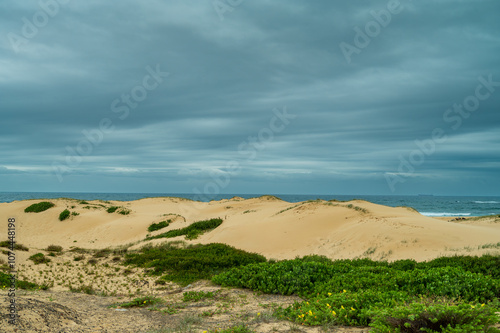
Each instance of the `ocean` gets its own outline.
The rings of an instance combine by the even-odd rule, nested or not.
[[[308,195],[300,194],[293,195],[287,194],[273,194],[276,196],[288,202],[297,202],[317,199],[330,200],[334,199],[344,201],[355,199],[360,199],[383,205],[394,207],[401,206],[406,206],[414,208],[423,215],[430,216],[474,216],[495,215],[500,214],[500,197],[482,196],[430,196],[424,195],[414,196],[392,195]],[[154,197],[180,197],[189,199],[202,201],[228,199],[237,196],[245,198],[251,198],[260,196],[263,194],[222,194],[210,196],[210,198],[200,198],[197,194],[174,193],[74,193],[52,192],[0,192],[0,202],[10,202],[18,200],[39,199],[70,198],[84,200],[106,200],[131,201],[143,198]]]

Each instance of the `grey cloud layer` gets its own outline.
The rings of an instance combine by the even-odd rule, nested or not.
[[[191,3],[164,1],[106,3],[75,0],[59,4],[58,13],[15,53],[9,40],[9,32],[22,36],[23,17],[31,21],[42,3],[53,3],[57,0],[0,3],[0,93],[0,154],[0,191],[102,191],[189,192],[204,185],[231,160],[241,163],[241,171],[222,192],[296,193],[391,193],[384,175],[398,172],[400,161],[416,149],[415,140],[428,140],[435,128],[441,128],[448,138],[395,187],[395,193],[410,193],[463,194],[498,194],[499,174],[500,86],[454,130],[455,121],[443,118],[447,110],[474,93],[480,76],[500,83],[500,23],[497,18],[500,6],[497,1],[400,1],[400,10],[370,43],[347,62],[338,44],[343,42],[355,45],[355,27],[362,29],[391,1],[342,2],[338,1],[244,1],[221,20],[210,1]],[[103,118],[108,118],[114,127],[60,182],[51,169],[54,162],[64,165],[68,147],[75,148],[85,137],[81,132],[95,130]],[[268,126],[274,109],[285,107],[297,117],[251,158],[239,146]],[[158,67],[171,74],[133,108],[129,106],[124,120],[110,107],[117,98],[124,107],[123,97],[142,84],[148,67]]]

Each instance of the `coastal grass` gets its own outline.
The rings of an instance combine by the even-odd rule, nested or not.
[[[216,228],[222,224],[223,220],[219,218],[212,218],[214,219],[205,220],[196,222],[184,228],[178,229],[174,229],[166,232],[159,235],[147,237],[146,240],[149,240],[163,238],[171,238],[184,235],[186,239],[190,240],[198,238],[198,236],[204,233],[212,230]]]
[[[55,206],[55,204],[54,203],[43,201],[45,202],[41,202],[34,204],[30,205],[29,207],[25,208],[24,212],[29,213],[37,213],[42,212],[51,208]]]

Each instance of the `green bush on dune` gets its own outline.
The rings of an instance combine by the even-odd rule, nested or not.
[[[38,202],[40,203],[33,204],[26,208],[25,209],[24,211],[27,213],[31,212],[36,213],[42,212],[51,208],[55,206],[56,205],[50,202]]]
[[[162,221],[158,223],[153,223],[148,227],[148,231],[151,232],[162,229],[163,228],[168,227],[171,221],[172,220],[167,220],[169,221]]]
[[[208,220],[200,221],[193,223],[187,227],[180,229],[174,229],[158,235],[151,237],[147,237],[146,240],[156,239],[161,238],[171,238],[185,235],[187,239],[196,239],[200,235],[208,231],[212,230],[216,228],[222,224],[223,220],[219,218],[215,218]]]
[[[116,206],[111,206],[113,207],[109,207],[106,211],[109,213],[113,213],[118,209],[120,208]]]
[[[266,261],[265,257],[254,253],[249,253],[224,244],[192,245],[182,248],[175,247],[175,243],[161,244],[163,245],[145,247],[136,253],[128,253],[123,264],[132,265],[149,269],[150,273],[154,275],[163,275],[163,280],[176,282],[185,285],[201,279],[210,279],[213,275],[221,273],[230,268],[260,262]]]
[[[65,209],[65,210],[61,212],[59,216],[59,220],[62,221],[66,219],[70,216],[70,211],[67,209]]]

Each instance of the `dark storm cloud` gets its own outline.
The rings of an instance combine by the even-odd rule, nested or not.
[[[0,3],[1,29],[0,50],[1,134],[0,191],[97,191],[188,192],[228,175],[228,162],[237,162],[240,171],[229,175],[230,181],[217,189],[221,192],[316,193],[453,193],[465,183],[469,184],[461,194],[498,194],[499,130],[500,82],[498,1],[376,1],[354,2],[328,1],[262,1],[222,2],[233,9],[218,13],[211,0],[192,3],[168,1],[127,1],[105,4],[99,1],[42,0]],[[271,121],[284,106],[292,116],[281,131],[273,131]],[[472,111],[454,109],[452,105],[472,102],[479,101]],[[446,139],[432,141],[436,128]],[[357,49],[346,57],[345,44]],[[167,74],[156,79],[152,72]],[[478,84],[480,94],[487,98],[476,98]]]

